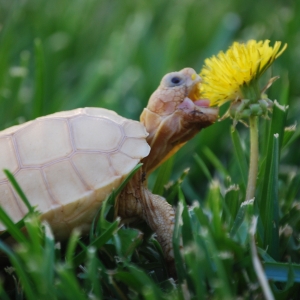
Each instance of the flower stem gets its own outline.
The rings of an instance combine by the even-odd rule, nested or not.
[[[259,154],[258,149],[258,118],[255,116],[250,116],[249,120],[250,126],[250,160],[249,167],[248,180],[246,194],[246,199],[244,200],[249,200],[254,198],[255,194],[257,177],[258,169],[258,158]]]

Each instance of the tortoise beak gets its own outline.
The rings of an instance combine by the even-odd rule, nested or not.
[[[201,84],[202,80],[200,76],[194,71],[193,73],[189,75],[186,82],[187,90],[187,95],[183,102],[176,108],[181,108],[190,110],[191,111],[195,111],[208,115],[211,120],[212,123],[215,122],[218,117],[219,111],[220,110],[216,107],[210,107],[210,101],[209,99],[201,98]]]
[[[186,82],[187,90],[187,97],[189,98],[193,101],[199,100],[200,98],[200,90],[202,79],[196,72],[190,75]]]

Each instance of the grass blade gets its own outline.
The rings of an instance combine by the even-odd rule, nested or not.
[[[273,140],[274,134],[279,134],[278,147],[279,155],[278,153],[280,159],[280,153],[282,146],[284,131],[285,124],[287,113],[287,107],[280,106],[276,100],[274,103],[272,120],[268,138],[267,143],[267,151],[265,155],[265,159],[264,166],[262,170],[261,174],[259,174],[259,181],[258,186],[262,186],[261,192],[258,195],[259,207],[265,210],[264,206],[266,201],[264,201],[266,193],[269,188],[268,183],[269,185],[269,176],[268,176],[271,166],[272,155],[273,149]]]
[[[235,185],[232,185],[226,190],[224,208],[223,206],[222,220],[223,220],[227,223],[229,227],[232,227],[233,223],[235,219],[240,206],[239,191],[240,193],[239,187]]]
[[[45,240],[44,244],[43,255],[44,256],[43,263],[44,261],[43,266],[42,270],[43,270],[47,285],[49,289],[53,287],[54,281],[54,268],[53,268],[55,260],[55,241],[50,226],[46,223],[44,223]]]
[[[160,166],[153,189],[153,194],[162,195],[164,190],[164,185],[167,184],[170,178],[173,165],[174,161],[174,156],[172,156],[165,162]]]
[[[26,237],[24,235],[18,227],[11,219],[3,209],[0,205],[0,218],[1,222],[5,225],[6,229],[16,241],[26,243],[27,241]],[[3,238],[3,236],[0,237]]]
[[[115,246],[119,257],[130,260],[131,257],[133,253],[137,246],[141,243],[142,239],[142,235],[141,232],[135,229],[127,228],[121,228],[113,237],[118,239],[119,243],[115,242]]]
[[[2,282],[0,282],[0,299],[5,300],[11,300],[11,298],[9,298],[2,285]]]
[[[116,196],[121,192],[129,181],[134,175],[142,166],[144,164],[140,163],[136,165],[130,173],[120,185],[117,189],[116,187],[115,194]]]
[[[300,133],[299,128],[296,132],[296,124],[288,127],[285,127],[282,148],[287,148],[295,139],[299,138]]]
[[[116,221],[114,222],[108,227],[106,231],[102,233],[99,237],[95,238],[90,245],[90,246],[94,246],[98,248],[99,248],[105,244],[110,238],[112,238],[113,233],[116,231],[120,222],[120,219],[116,219]],[[76,266],[83,262],[84,259],[86,255],[87,248],[80,252],[77,256],[72,259],[74,266]]]
[[[75,274],[70,271],[66,266],[62,265],[59,265],[56,267],[56,271],[58,275],[60,280],[57,284],[58,288],[61,289],[62,293],[63,299],[67,299],[72,300],[76,298],[76,300],[85,300],[84,294],[81,290],[77,280],[76,279]]]
[[[294,282],[296,282],[300,283],[300,268],[299,264],[295,264],[289,263],[290,264],[285,263],[271,262],[264,262],[263,266],[267,277],[270,281],[271,280],[279,282],[288,282],[289,278],[289,273],[292,272]]]
[[[195,153],[194,158],[195,160],[201,170],[205,176],[206,176],[207,180],[211,181],[212,179],[212,177],[209,170],[204,162],[197,153],[196,155]]]
[[[41,224],[39,219],[37,215],[33,214],[31,214],[24,221],[26,229],[26,232],[28,236],[31,250],[34,254],[39,256],[41,253],[42,247],[41,249],[42,241],[42,235]]]
[[[252,260],[255,272],[265,297],[265,299],[272,300],[274,300],[274,297],[272,293],[265,274],[260,261],[258,257],[254,234],[255,235],[257,221],[257,217],[253,217],[250,232],[250,245]]]
[[[193,285],[195,290],[196,299],[204,299],[205,291],[204,283],[205,277],[203,262],[204,257],[202,249],[196,244],[192,245],[192,246],[185,250],[185,254],[184,255],[187,266],[191,280],[193,281]]]
[[[233,299],[231,291],[231,285],[228,278],[226,270],[226,266],[220,258],[218,248],[216,242],[217,241],[212,234],[208,229],[205,233],[203,233],[205,239],[205,243],[207,247],[208,251],[211,255],[212,256],[212,260],[215,264],[217,277],[219,280],[218,286],[216,288],[216,293],[224,299]]]
[[[269,250],[268,252],[274,259],[279,260],[279,214],[278,191],[278,176],[279,154],[279,135],[275,133],[273,143],[273,149],[271,159],[271,164],[269,172],[269,177],[268,188],[265,199],[265,204],[261,210],[261,218],[263,222],[265,230],[264,237],[264,248]]]
[[[220,160],[217,157],[209,148],[205,147],[203,150],[203,152],[205,155],[217,170],[226,177],[229,176],[228,171],[224,166]]]
[[[212,215],[212,225],[213,231],[216,237],[221,237],[223,231],[222,228],[222,224],[221,213],[222,205],[220,191],[220,187],[219,182],[215,181],[213,181],[210,186],[208,197],[208,201]]]
[[[127,267],[129,273],[123,273],[123,272],[116,275],[115,277],[123,281],[127,281],[127,283],[135,289],[141,294],[143,295],[144,293],[148,294],[148,298],[150,296],[149,294],[149,290],[152,290],[152,295],[156,297],[153,299],[162,299],[162,294],[161,292],[147,274],[130,263]]]
[[[21,263],[17,255],[13,253],[13,252],[5,243],[0,240],[0,250],[4,252],[9,258],[12,264],[16,271],[24,289],[26,295],[28,299],[37,299],[34,290],[32,283],[29,279],[30,279],[27,273],[26,273],[24,265]]]
[[[235,155],[237,159],[241,175],[244,186],[245,186],[246,188],[247,184],[248,166],[244,151],[242,147],[241,141],[237,130],[232,126],[231,129],[231,136],[234,147]]]
[[[253,214],[253,203],[254,203],[253,199],[246,201],[241,204],[239,210],[237,214],[230,232],[230,235],[233,239],[236,235],[238,240],[242,243],[246,241],[248,233],[249,225],[249,219]],[[246,225],[244,226],[244,230],[240,230],[243,225]]]
[[[180,251],[180,244],[179,244],[181,233],[181,225],[180,225],[184,208],[183,203],[179,202],[177,207],[175,223],[174,229],[172,242],[173,246],[175,263],[176,271],[177,271],[178,281],[181,283],[183,283],[185,279],[185,274],[186,272],[184,266],[182,257]]]
[[[183,225],[182,226],[182,231],[181,233],[184,245],[187,246],[191,243],[193,242],[193,232],[191,224],[191,219],[189,215],[188,207],[187,207],[186,203],[182,190],[180,186],[178,186],[178,192],[179,202],[183,205],[182,218]]]
[[[300,174],[298,174],[294,176],[287,191],[286,197],[284,205],[284,209],[285,207],[287,211],[290,211],[292,206],[292,204],[296,198],[296,196],[300,189]]]
[[[34,209],[31,205],[28,199],[27,198],[19,185],[13,175],[9,170],[5,169],[3,170],[8,179],[11,183],[14,188],[24,203],[31,214],[34,210]]]
[[[100,265],[99,261],[96,256],[96,248],[94,247],[89,247],[89,248],[87,252],[86,275],[86,280],[85,284],[86,290],[91,290],[93,295],[97,297],[97,299],[103,299],[103,293],[101,285],[99,282],[99,268],[100,268],[104,267]]]
[[[71,236],[69,239],[66,252],[65,258],[67,263],[69,263],[70,266],[72,266],[72,260],[74,256],[75,251],[78,240],[80,236],[80,232],[79,230],[75,228],[72,232]]]

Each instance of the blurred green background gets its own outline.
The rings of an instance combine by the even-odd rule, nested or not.
[[[0,0],[0,129],[43,115],[63,110],[87,106],[105,107],[114,110],[125,117],[137,119],[152,92],[156,89],[162,76],[168,72],[178,70],[188,66],[200,71],[205,58],[224,50],[234,41],[269,39],[273,42],[279,40],[288,43],[288,48],[270,70],[269,75],[280,75],[281,79],[269,90],[269,98],[280,100],[281,85],[288,79],[290,83],[290,107],[288,124],[294,124],[299,118],[300,109],[298,104],[300,95],[299,83],[300,57],[300,1],[278,1],[202,0],[168,1],[154,0],[150,1],[132,0],[128,1],[104,0],[22,0]],[[232,172],[234,181],[235,166],[230,135],[230,119],[216,124],[205,130],[184,147],[177,155],[172,176],[175,180],[186,167],[192,168],[183,187],[188,200],[201,199],[205,192],[208,181],[195,162],[193,156],[195,152],[205,160],[203,149],[207,146]],[[282,155],[285,165],[297,170],[300,160],[299,143]],[[238,125],[246,147],[248,143],[247,132],[242,125]],[[208,164],[213,175],[213,167]]]

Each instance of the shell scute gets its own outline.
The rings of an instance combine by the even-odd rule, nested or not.
[[[43,178],[42,170],[38,169],[23,169],[18,172],[15,177],[20,186],[23,191],[26,191],[26,197],[29,199],[32,206],[37,206],[40,211],[43,212],[50,210],[53,203],[51,196],[48,192],[48,188]],[[17,201],[23,205],[23,201],[16,195]],[[27,209],[24,205],[23,209],[24,211],[24,208],[27,214]],[[43,201],[40,200],[43,199]]]
[[[110,155],[111,164],[114,169],[118,174],[122,175],[127,174],[137,165],[140,160],[139,158],[135,159],[133,159],[127,155],[124,154],[120,152],[118,152]]]
[[[81,150],[95,151],[99,150],[104,152],[111,151],[118,149],[119,145],[123,138],[124,134],[121,127],[116,123],[108,119],[85,116],[80,116],[75,118],[70,121],[74,143],[76,149]]]
[[[20,130],[28,126],[33,122],[35,121],[30,121],[19,125],[15,125],[6,129],[4,129],[4,130],[0,132],[1,136],[7,135],[11,135]]]
[[[143,126],[140,122],[134,121],[129,122],[126,120],[123,125],[124,131],[126,136],[129,137],[133,137],[137,138],[138,137],[145,138],[149,135],[147,131],[146,130],[145,126]]]
[[[44,175],[46,180],[48,184],[48,187],[51,192],[54,202],[64,205],[71,203],[78,199],[83,198],[87,196],[93,192],[85,185],[85,184],[81,178],[74,169],[70,161],[66,160],[44,167],[43,169]]]
[[[32,123],[16,133],[15,134],[16,143],[18,148],[18,151],[22,165],[27,166],[40,166],[42,165],[69,155],[73,151],[69,135],[68,123],[64,120],[54,119],[44,119]]]
[[[116,176],[114,169],[111,167],[108,155],[100,153],[77,153],[71,157],[74,165],[78,171],[84,179],[89,188],[95,190],[100,188],[110,183],[115,175]]]
[[[12,171],[10,172],[15,172],[18,170],[19,166],[18,162],[14,148],[13,142],[11,136],[7,136],[0,138],[0,154],[1,152],[0,159],[0,163],[1,169],[0,176],[0,180],[2,180],[6,179],[5,173],[1,171],[4,169],[8,169]]]
[[[120,150],[123,153],[134,159],[138,158],[139,159],[148,155],[150,151],[150,146],[142,140],[141,139],[133,138],[127,138],[124,142]]]
[[[0,183],[1,206],[12,219],[15,222],[19,221],[23,216],[23,212],[20,208],[9,183],[2,183],[1,185]],[[4,230],[5,229],[4,225],[0,222],[0,231]]]

